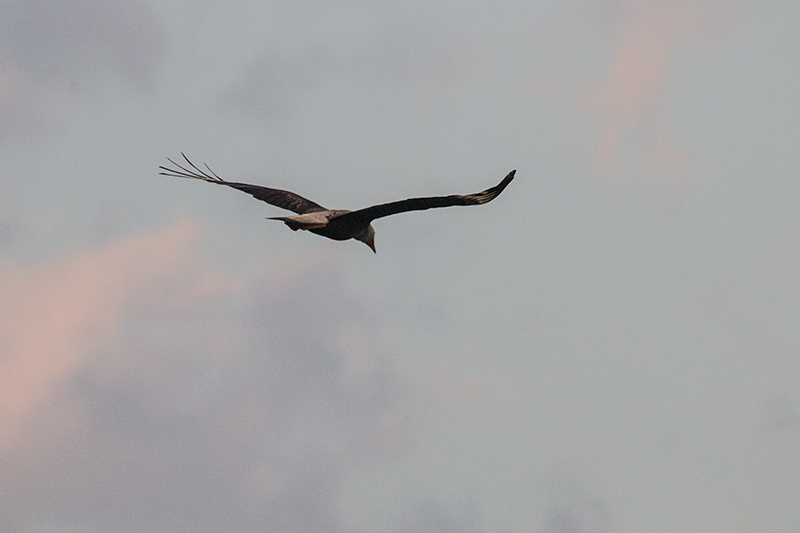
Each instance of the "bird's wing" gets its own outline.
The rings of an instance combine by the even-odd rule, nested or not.
[[[516,171],[512,170],[498,185],[478,193],[465,195],[455,195],[436,197],[413,198],[384,204],[377,205],[340,215],[336,219],[342,222],[349,221],[365,224],[375,219],[409,211],[423,210],[453,206],[464,206],[484,204],[496,198],[513,179]]]
[[[327,210],[323,207],[297,194],[288,191],[243,183],[225,181],[214,173],[206,164],[206,170],[202,170],[195,165],[182,153],[189,168],[168,159],[176,168],[160,166],[161,175],[176,177],[200,179],[207,182],[226,185],[249,194],[258,199],[278,207],[292,211],[298,214]]]

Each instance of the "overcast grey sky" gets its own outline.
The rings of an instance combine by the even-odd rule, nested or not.
[[[800,530],[800,147],[800,5],[796,1],[634,0],[349,2],[212,0],[0,1],[0,531],[15,533],[311,532],[482,533],[795,532]],[[482,191],[516,167],[517,179],[491,205],[404,214],[375,222],[377,255],[357,241],[336,243],[263,219],[285,213],[235,190],[159,176],[158,167],[182,152],[226,178],[289,189],[331,208],[355,208],[408,197]]]

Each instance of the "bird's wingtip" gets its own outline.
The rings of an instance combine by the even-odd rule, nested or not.
[[[497,187],[499,188],[498,195],[514,178],[516,173],[516,169],[512,169],[506,176]]]

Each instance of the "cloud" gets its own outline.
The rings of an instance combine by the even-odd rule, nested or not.
[[[617,171],[626,150],[636,144],[636,149],[646,154],[647,162],[674,175],[680,176],[693,166],[693,156],[689,150],[680,147],[665,116],[664,106],[680,55],[692,43],[722,26],[729,26],[734,17],[732,8],[714,1],[698,0],[681,0],[676,2],[632,1],[607,2],[602,4],[605,17],[599,17],[603,28],[610,30],[614,44],[611,63],[600,79],[584,94],[583,103],[587,110],[600,116],[602,121],[594,149],[594,161],[601,172]]]
[[[235,110],[245,115],[269,122],[280,121],[293,111],[297,101],[320,87],[326,77],[331,76],[334,66],[329,52],[322,48],[264,53],[245,69],[244,75],[219,97],[219,102],[223,109]]]
[[[0,2],[0,125],[0,135],[20,133],[38,134],[50,123],[58,120],[59,113],[65,113],[74,94],[89,87],[88,81],[100,75],[118,75],[130,86],[142,89],[152,81],[165,46],[165,35],[148,3],[140,0],[127,1],[79,0],[72,2],[61,2],[57,0],[35,0],[28,2]]]
[[[581,488],[571,474],[563,473],[554,477],[547,488],[551,502],[538,531],[542,533],[604,533],[609,531],[610,515],[608,508],[602,501],[591,495]]]
[[[245,69],[244,75],[219,97],[220,106],[269,122],[281,121],[296,111],[309,96],[329,85],[336,87],[339,81],[351,85],[357,94],[366,87],[377,92],[400,89],[413,92],[436,93],[447,89],[464,77],[471,59],[470,45],[462,39],[441,34],[441,29],[422,24],[411,27],[388,28],[379,35],[364,39],[349,50],[338,50],[330,43],[319,43],[315,46],[266,51]]]
[[[484,531],[477,513],[475,507],[465,505],[460,508],[449,508],[437,500],[426,500],[421,502],[414,508],[408,511],[397,531],[401,533],[466,533]]]
[[[767,404],[762,427],[766,433],[796,433],[800,428],[800,410],[788,395],[784,394],[774,399]]]
[[[164,230],[132,238],[30,270],[19,265],[3,264],[1,290],[12,297],[2,302],[4,354],[2,361],[4,430],[0,458],[0,530],[25,530],[42,527],[149,532],[174,531],[339,531],[346,529],[337,511],[338,498],[350,468],[368,463],[392,447],[385,434],[402,434],[407,384],[370,346],[368,314],[349,298],[330,258],[306,258],[303,268],[272,268],[246,277],[226,275],[201,265],[192,242],[195,229],[185,222]]]
[[[4,221],[0,219],[0,249],[4,248],[10,239],[13,232],[10,225]]]
[[[656,135],[662,135],[655,150],[665,159],[672,158],[677,165],[684,158],[674,147],[667,144],[672,142],[659,123],[663,118],[658,114],[674,71],[678,53],[698,30],[699,19],[695,2],[687,0],[665,3],[651,2],[634,2],[626,3],[613,30],[615,42],[612,63],[600,82],[587,93],[585,103],[588,109],[601,115],[603,122],[595,147],[595,160],[601,169],[609,169],[617,165],[624,137],[636,127],[648,122],[655,123]]]
[[[110,245],[105,248],[55,260],[47,265],[33,266],[0,261],[0,292],[4,295],[0,307],[0,334],[3,356],[0,360],[0,443],[14,438],[16,423],[47,397],[57,383],[87,361],[89,355],[106,334],[118,326],[122,309],[132,294],[142,286],[150,285],[181,261],[190,244],[194,230],[188,222],[181,222],[159,233],[134,237]]]

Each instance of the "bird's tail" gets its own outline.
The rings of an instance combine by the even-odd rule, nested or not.
[[[284,222],[288,227],[294,231],[300,230],[303,225],[292,219],[292,217],[265,217],[269,220],[276,220]]]

